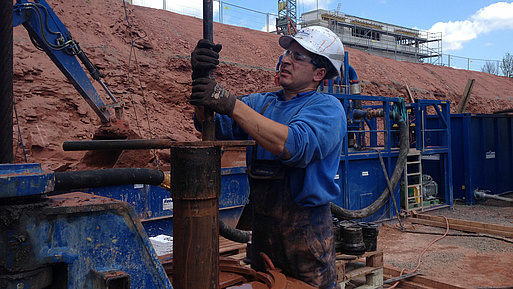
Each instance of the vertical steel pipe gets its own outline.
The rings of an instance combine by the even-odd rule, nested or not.
[[[219,288],[219,199],[221,191],[221,155],[220,146],[179,146],[171,148],[171,190],[174,204],[173,215],[173,234],[174,238],[173,251],[173,286],[178,289]]]
[[[213,41],[213,0],[203,0],[203,38]],[[210,109],[205,107],[204,112],[204,119],[202,125],[202,141],[211,141],[215,140],[215,129],[213,117],[214,117],[214,112]]]
[[[12,1],[0,1],[0,63],[1,67],[0,72],[0,163],[9,163],[13,162],[13,109],[12,111],[13,105],[13,10]]]

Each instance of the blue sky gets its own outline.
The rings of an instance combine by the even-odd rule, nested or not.
[[[297,0],[297,13],[299,18],[302,13],[320,8],[335,11],[340,6],[339,12],[355,16],[401,26],[434,32],[442,32],[443,38],[442,46],[443,54],[479,59],[501,60],[507,52],[513,55],[513,2],[508,2],[477,0],[452,0],[448,1],[436,0],[423,1],[405,0],[367,0],[353,1],[331,0]],[[227,24],[242,26],[258,30],[266,30],[266,22],[269,17],[270,24],[275,25],[272,16],[278,13],[278,0],[243,1],[239,0],[214,1],[215,21],[221,21]],[[136,5],[138,1],[146,2],[146,6],[152,5],[156,8],[162,5],[162,1],[166,1],[167,9],[179,13],[201,17],[202,0],[133,0]],[[243,7],[248,9],[241,9],[237,6]],[[221,6],[222,13],[218,12]]]

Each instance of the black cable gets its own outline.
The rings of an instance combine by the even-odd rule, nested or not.
[[[42,4],[30,3],[22,5],[22,6],[35,12],[35,14],[41,34],[42,39],[47,46],[51,49],[56,50],[62,50],[69,47],[71,43],[75,41],[71,40],[65,41],[61,44],[55,45],[48,41],[46,37],[46,31],[53,34],[57,35],[64,40],[65,39],[61,32],[57,32],[53,31],[49,28],[48,22],[49,14],[46,7]],[[41,7],[45,14],[46,18],[45,19],[41,13]],[[16,10],[21,9],[19,5]],[[43,23],[43,19],[47,20]]]
[[[146,98],[142,84],[141,75],[135,50],[134,45],[135,41],[147,37],[147,33],[141,29],[144,35],[134,39],[132,30],[132,26],[129,20],[128,14],[125,3],[125,0],[123,0],[123,4],[125,16],[127,21],[129,33],[131,40],[130,54],[129,57],[127,78],[129,95],[132,105],[134,109],[134,113],[138,130],[140,135],[142,136],[142,134],[137,114],[135,107],[135,102],[130,91],[130,69],[132,53],[133,52],[138,79],[143,99],[143,105],[145,112],[147,120],[148,126],[148,131],[150,135],[150,139],[154,139],[153,133],[150,122],[149,115],[147,107],[147,102]],[[151,150],[154,157],[157,169],[159,168],[159,160],[155,150]]]
[[[135,102],[131,93],[130,82],[130,70],[132,54],[134,44],[132,38],[131,24],[129,20],[128,14],[125,2],[125,0],[123,0],[123,6],[126,19],[127,22],[128,32],[131,38],[131,42],[130,53],[128,63],[128,68],[127,77],[128,87],[129,97],[132,104],[133,109],[137,127],[138,129],[139,135],[142,135],[138,117],[137,112],[135,108]]]

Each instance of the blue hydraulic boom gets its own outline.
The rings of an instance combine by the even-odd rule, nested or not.
[[[114,108],[118,119],[122,118],[121,114],[123,103],[117,101],[102,80],[102,74],[91,62],[87,57],[77,41],[72,38],[71,34],[45,0],[35,0],[33,3],[26,0],[17,0],[13,7],[13,27],[20,25],[24,26],[28,32],[31,40],[36,47],[44,51],[73,85],[100,118],[103,123],[111,122],[111,115],[107,109],[110,107]],[[84,70],[80,64],[78,58],[82,62],[89,72],[92,78],[100,84],[114,103],[106,105],[98,93]]]

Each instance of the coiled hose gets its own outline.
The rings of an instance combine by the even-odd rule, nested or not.
[[[350,210],[342,208],[330,202],[331,211],[338,219],[360,219],[368,217],[378,211],[388,200],[393,192],[389,190],[388,185],[383,192],[372,204],[365,208],[358,210]],[[401,179],[403,170],[406,162],[409,149],[409,141],[408,128],[404,120],[400,119],[398,123],[400,132],[400,149],[398,158],[392,177],[389,179],[392,186],[392,190],[395,190],[400,179]]]

